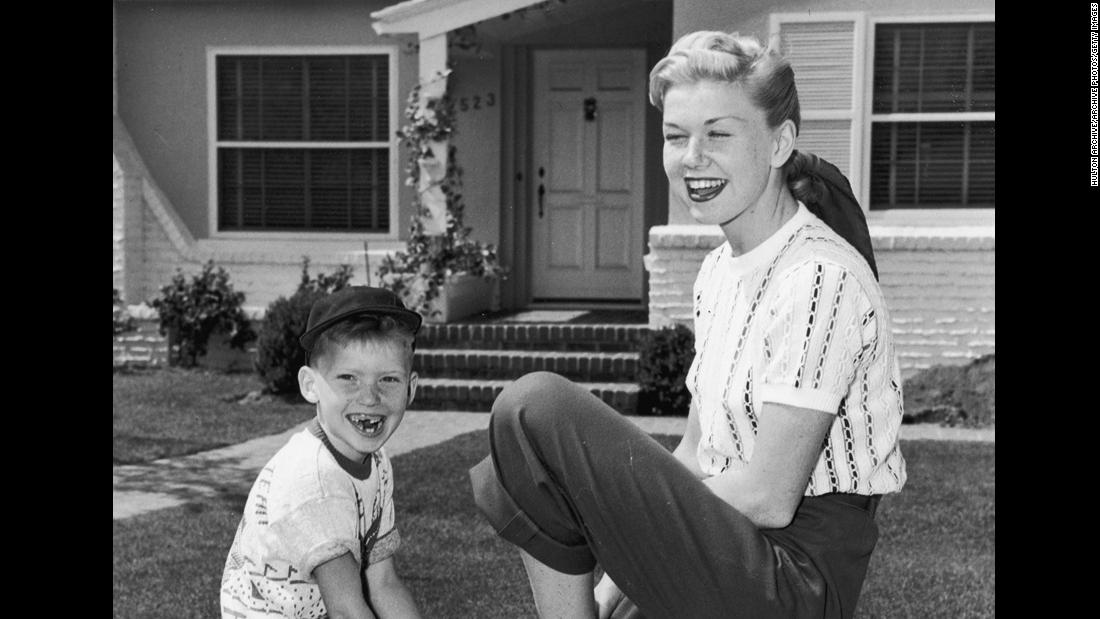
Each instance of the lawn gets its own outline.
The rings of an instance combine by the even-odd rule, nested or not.
[[[903,441],[910,479],[903,493],[884,499],[879,511],[881,535],[856,616],[861,617],[992,617],[995,613],[995,448],[993,444],[923,441]],[[398,568],[426,617],[531,618],[535,616],[521,562],[511,547],[496,537],[477,513],[472,501],[466,472],[487,450],[484,430],[459,436],[443,443],[395,457],[397,516],[405,542],[398,556]],[[212,499],[114,522],[114,618],[216,617],[220,573],[245,499],[244,488]],[[670,448],[674,437],[657,437]]]
[[[165,369],[116,371],[113,377],[114,391],[113,414],[114,442],[113,464],[125,464],[183,455],[234,444],[259,436],[276,434],[310,418],[315,410],[296,393],[293,398],[266,398],[261,404],[241,405],[235,402],[250,392],[260,390],[263,385],[254,373],[228,373],[198,369]]]

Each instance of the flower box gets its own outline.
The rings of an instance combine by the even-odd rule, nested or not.
[[[495,309],[496,301],[496,280],[465,274],[457,274],[448,276],[437,297],[429,305],[429,311],[425,318],[425,322],[447,323]]]

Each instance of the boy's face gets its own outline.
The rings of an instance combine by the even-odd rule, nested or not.
[[[370,342],[353,342],[344,347],[336,347],[317,362],[317,368],[303,366],[299,372],[300,389],[307,401],[316,403],[321,426],[336,449],[348,458],[359,461],[381,448],[401,423],[406,407],[413,401],[418,377],[411,369],[408,352],[399,341],[375,341]]]

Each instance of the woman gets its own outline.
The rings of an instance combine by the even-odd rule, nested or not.
[[[495,401],[490,429],[490,456],[470,472],[477,504],[502,537],[520,547],[539,614],[544,617],[852,617],[878,531],[873,518],[880,495],[901,490],[907,475],[897,441],[903,404],[889,318],[876,279],[863,217],[825,203],[814,208],[856,231],[862,254],[810,211],[802,199],[822,190],[853,205],[847,183],[833,167],[816,162],[823,178],[803,174],[816,163],[794,150],[801,117],[792,69],[781,56],[752,39],[715,32],[697,32],[682,37],[650,73],[650,100],[663,112],[664,164],[673,196],[698,222],[720,226],[727,240],[703,259],[693,293],[696,355],[686,380],[693,398],[684,436],[672,454],[591,394],[555,374],[538,373],[518,379]],[[592,571],[597,562],[606,574],[592,593]]]

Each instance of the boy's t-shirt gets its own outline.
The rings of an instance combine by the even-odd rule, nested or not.
[[[347,458],[332,448],[316,419],[294,436],[266,464],[252,487],[223,572],[221,595],[222,617],[275,617],[318,618],[327,615],[318,585],[312,573],[316,566],[349,551],[363,568],[392,556],[400,544],[392,500],[393,478],[390,461],[381,449],[361,464]]]

